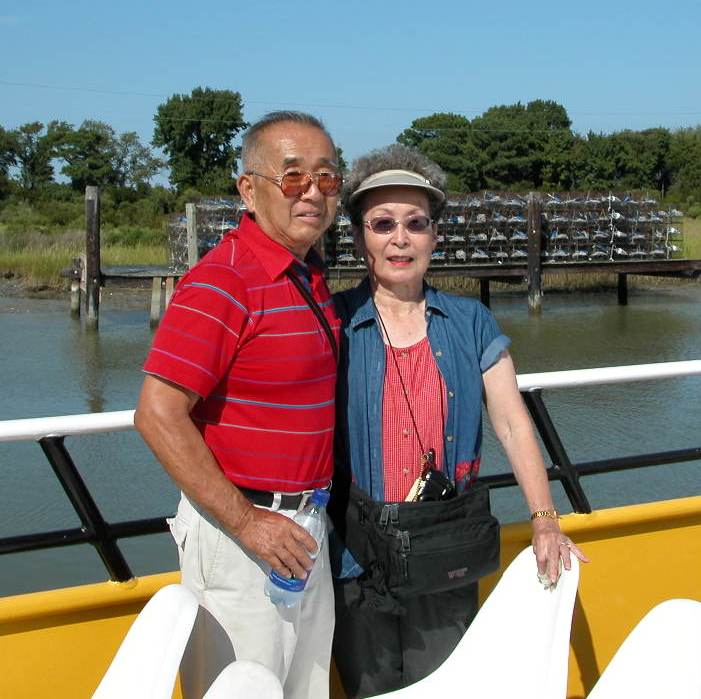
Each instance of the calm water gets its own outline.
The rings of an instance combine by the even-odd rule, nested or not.
[[[68,316],[68,299],[50,300],[0,297],[0,376],[2,380],[1,419],[128,409],[135,405],[141,381],[140,367],[150,342],[147,294],[120,294],[103,299],[100,333],[90,335]],[[628,307],[618,307],[614,293],[546,296],[542,317],[528,317],[524,296],[494,296],[492,307],[504,331],[512,337],[514,355],[519,373],[701,358],[701,285],[631,292]],[[661,382],[547,392],[546,402],[573,462],[693,446],[701,444],[701,376]],[[178,494],[134,432],[111,435],[67,439],[67,445],[108,522],[159,515],[175,511]],[[36,443],[0,444],[0,537],[80,525]],[[92,546],[0,557],[0,595],[105,579],[105,572]],[[701,464],[697,462],[587,478],[583,483],[594,508],[701,493]],[[177,560],[167,534],[122,541],[120,546],[137,574],[173,569]],[[496,491],[493,508],[504,522],[523,518],[527,513],[517,490]],[[486,423],[483,469],[486,473],[502,472],[508,467]],[[552,485],[558,509],[570,511],[559,484]]]

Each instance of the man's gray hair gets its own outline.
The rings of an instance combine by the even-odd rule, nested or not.
[[[295,111],[285,111],[281,110],[268,113],[251,125],[243,135],[242,141],[241,160],[244,173],[256,166],[261,134],[271,126],[281,123],[292,123],[309,126],[320,130],[327,136],[335,151],[335,145],[331,136],[321,120],[307,113]]]
[[[447,178],[441,167],[417,150],[399,143],[395,143],[380,149],[376,149],[354,161],[352,169],[344,178],[344,184],[341,201],[354,226],[358,227],[362,226],[362,203],[364,195],[358,196],[353,202],[349,201],[352,194],[362,182],[372,175],[387,170],[405,170],[417,173],[429,181],[432,185],[445,193],[446,182]],[[439,201],[427,191],[431,218],[435,220],[439,219],[445,207],[445,200]]]

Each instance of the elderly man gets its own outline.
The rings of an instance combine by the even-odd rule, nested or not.
[[[337,170],[335,146],[323,125],[311,115],[275,111],[251,126],[243,138],[243,171],[237,186],[248,210],[240,225],[182,278],[155,337],[144,368],[146,375],[135,419],[136,427],[183,494],[177,515],[170,523],[179,551],[183,583],[194,591],[203,607],[182,670],[183,692],[200,698],[219,671],[234,658],[259,661],[276,673],[288,699],[328,697],[328,673],[334,620],[332,587],[325,544],[312,567],[316,541],[291,519],[313,488],[328,486],[331,479],[336,361],[335,348],[338,323],[313,245],[334,220],[341,177]],[[284,576],[309,577],[302,603],[292,609],[278,608],[264,595],[264,584],[271,567]]]

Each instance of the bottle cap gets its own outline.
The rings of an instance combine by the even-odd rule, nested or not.
[[[310,498],[310,502],[317,505],[326,506],[329,500],[330,496],[330,491],[323,488],[316,488],[313,492]]]

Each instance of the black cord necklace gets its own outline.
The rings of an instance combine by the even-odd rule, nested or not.
[[[399,378],[403,393],[412,422],[414,430],[421,452],[421,470],[420,477],[424,477],[429,470],[435,468],[435,449],[431,448],[426,450],[421,439],[409,398],[407,389],[397,360],[394,346],[393,346],[386,327],[374,299],[371,294],[373,306],[383,332],[389,346],[391,355]],[[441,412],[441,426],[444,426],[444,413],[442,395],[439,401]]]

